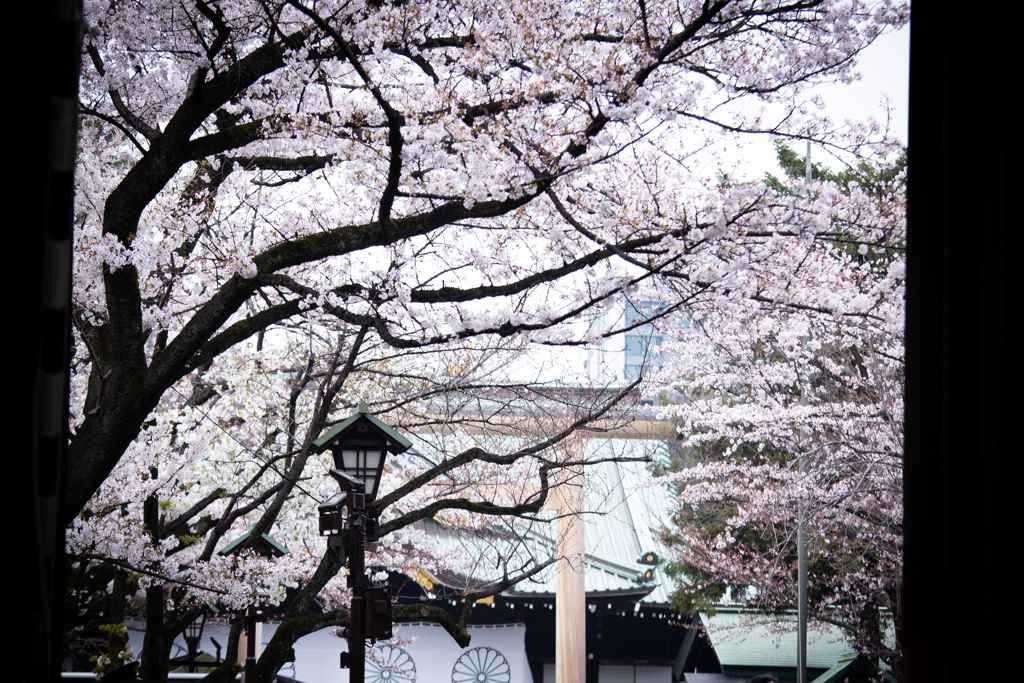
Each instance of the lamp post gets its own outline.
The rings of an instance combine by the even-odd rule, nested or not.
[[[256,526],[252,526],[241,536],[230,543],[219,551],[219,555],[228,556],[238,553],[247,548],[263,558],[280,557],[288,553],[287,548],[276,541],[266,533],[256,536],[254,532]],[[243,680],[252,680],[258,655],[256,651],[259,638],[260,623],[264,618],[264,609],[257,605],[251,605],[238,616],[245,634],[246,655],[244,661],[244,675]],[[241,651],[237,654],[241,658]]]
[[[363,681],[365,674],[365,640],[390,639],[392,630],[390,590],[387,586],[373,586],[365,571],[365,554],[368,542],[372,544],[378,539],[378,513],[372,505],[377,495],[387,452],[399,454],[411,447],[412,443],[370,413],[366,402],[360,402],[356,413],[317,439],[313,445],[313,451],[318,454],[330,449],[336,466],[329,471],[339,485],[340,491],[318,506],[320,534],[328,537],[329,552],[338,552],[343,548],[349,565],[348,586],[352,591],[349,626],[346,632],[349,652],[340,654],[340,667],[350,669],[349,681]]]
[[[206,617],[205,608],[199,616],[187,625],[184,632],[184,637],[188,650],[188,657],[189,661],[188,668],[189,673],[196,673],[196,659],[198,652],[198,646],[201,639]]]

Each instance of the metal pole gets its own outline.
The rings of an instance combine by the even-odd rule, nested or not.
[[[361,683],[365,677],[365,626],[366,618],[365,593],[368,586],[368,581],[365,575],[365,566],[366,520],[364,498],[359,494],[352,494],[354,502],[349,517],[350,550],[349,559],[349,586],[352,590],[349,633],[350,683]]]
[[[798,683],[807,683],[806,662],[807,620],[807,545],[805,525],[806,507],[806,501],[800,500],[800,523],[798,533],[798,547],[799,551],[798,568],[799,583],[798,630]],[[804,470],[803,455],[801,455],[801,469]]]
[[[245,662],[245,682],[251,682],[253,678],[256,661],[256,616],[254,607],[250,606],[247,610],[245,621],[245,627],[247,638],[247,654]]]
[[[807,630],[807,615],[808,611],[807,596],[807,550],[806,527],[807,502],[804,495],[801,495],[799,504],[798,551],[798,602],[797,683],[807,683],[806,660]],[[812,180],[811,143],[808,139],[805,168],[805,184],[808,191],[808,199],[810,199],[810,191],[809,187]],[[801,433],[801,445],[800,462],[801,476],[806,474],[806,445]],[[808,403],[806,370],[801,391],[801,405],[805,407]]]

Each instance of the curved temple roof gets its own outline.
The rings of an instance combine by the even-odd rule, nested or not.
[[[660,569],[639,562],[646,552],[667,556],[655,532],[668,506],[668,493],[659,487],[644,487],[649,476],[642,458],[658,457],[665,447],[665,442],[621,439],[592,439],[585,447],[586,466],[584,475],[585,583],[588,601],[606,597],[628,597],[648,603],[668,604],[670,590]],[[464,573],[430,573],[430,580],[457,594],[503,579],[505,569],[528,568],[555,556],[557,547],[557,517],[554,511],[546,509],[539,520],[517,522],[507,527],[477,532],[431,520],[424,524],[424,530],[447,553],[462,555],[472,563]],[[502,592],[508,598],[553,598],[555,594],[555,566],[551,565],[529,579]],[[644,572],[654,570],[645,579]]]

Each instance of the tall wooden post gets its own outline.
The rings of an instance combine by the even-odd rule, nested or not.
[[[584,683],[586,671],[586,647],[584,561],[584,523],[582,515],[584,502],[584,477],[582,465],[573,465],[562,470],[558,488],[558,550],[560,558],[556,576],[556,683]]]
[[[243,668],[244,680],[251,680],[258,658],[261,653],[262,623],[257,616],[255,607],[250,606],[243,617],[243,630],[239,637],[239,641],[236,660]]]

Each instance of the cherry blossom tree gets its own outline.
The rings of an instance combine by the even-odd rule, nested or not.
[[[851,79],[857,54],[883,31],[907,21],[905,3],[854,0],[532,3],[502,7],[473,1],[148,1],[131,4],[87,2],[76,222],[72,435],[65,518],[76,569],[68,610],[80,614],[112,597],[103,617],[115,623],[135,590],[144,592],[148,639],[143,664],[148,681],[163,678],[170,639],[203,602],[237,603],[301,580],[300,595],[260,664],[258,678],[268,680],[304,631],[348,618],[342,608],[317,622],[303,613],[317,596],[329,596],[340,563],[317,548],[273,563],[220,558],[215,548],[253,522],[255,535],[275,528],[292,546],[308,543],[309,500],[325,495],[322,469],[309,443],[363,398],[400,429],[460,422],[460,411],[435,411],[431,400],[510,381],[494,374],[522,344],[584,344],[581,321],[617,295],[661,275],[706,291],[727,291],[741,272],[729,254],[735,229],[784,233],[798,207],[748,187],[718,188],[696,169],[743,133],[807,138],[854,153],[891,144],[877,125],[846,130],[818,117],[800,92],[805,84]],[[535,514],[546,494],[553,446],[610,409],[606,401],[563,408],[556,426],[511,448],[467,443],[407,466],[377,506],[395,554],[416,520],[451,509],[494,518]],[[780,245],[749,255],[772,260]],[[512,384],[506,397],[534,392]],[[519,566],[509,581],[533,570]]]
[[[688,457],[663,478],[677,490],[678,506],[665,539],[676,549],[677,600],[686,610],[711,609],[725,598],[772,613],[797,606],[797,529],[803,518],[808,540],[810,616],[841,627],[859,651],[886,659],[899,674],[903,488],[903,314],[905,166],[902,156],[881,171],[865,164],[838,174],[816,166],[814,183],[767,178],[767,190],[775,196],[792,227],[787,232],[737,229],[731,233],[730,257],[744,265],[727,269],[722,287],[691,288],[687,313],[673,331],[679,341],[662,345],[680,351],[676,361],[659,377],[683,399],[665,410],[678,424]],[[802,174],[804,160],[780,146],[780,162],[793,175]],[[764,270],[766,251],[773,254],[773,268]]]
[[[300,588],[276,639],[260,659],[261,675],[272,676],[288,658],[291,644],[305,633],[346,622],[349,595],[339,557],[327,555],[318,534],[317,505],[338,490],[326,471],[334,465],[329,454],[313,455],[310,444],[349,403],[367,397],[410,435],[417,433],[415,450],[391,462],[379,501],[383,539],[372,564],[407,573],[461,571],[480,559],[433,547],[415,522],[435,517],[466,533],[500,534],[498,527],[513,527],[517,537],[526,537],[547,497],[549,482],[565,464],[558,458],[558,442],[593,420],[621,410],[626,389],[588,403],[560,401],[540,386],[506,381],[505,365],[522,351],[509,345],[450,347],[410,358],[381,346],[354,353],[357,340],[338,333],[335,348],[309,354],[320,345],[307,337],[288,344],[289,332],[273,329],[282,339],[259,355],[259,363],[228,351],[209,369],[191,376],[192,389],[163,401],[121,461],[68,531],[68,553],[74,564],[68,624],[79,642],[98,625],[111,635],[98,657],[103,668],[141,654],[144,679],[165,677],[173,637],[207,605],[229,612],[282,603],[288,588]],[[503,558],[505,581],[472,584],[466,591],[485,597],[541,570],[554,559],[516,552]],[[268,560],[246,552],[224,556],[219,550],[242,533],[257,538],[265,531],[290,550],[286,556]],[[469,600],[457,622],[439,607],[397,608],[396,620],[439,619],[463,645],[473,600]],[[127,651],[124,630],[108,631],[131,615],[144,617],[146,639],[142,653]],[[531,425],[527,430],[505,419],[510,413]],[[236,624],[227,651],[236,651],[239,632]],[[535,424],[545,418],[551,428],[541,433]],[[308,614],[314,599],[322,614]],[[480,410],[481,397],[492,407]]]

